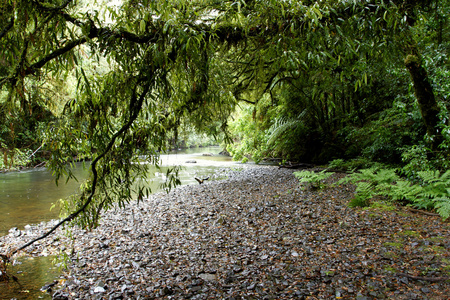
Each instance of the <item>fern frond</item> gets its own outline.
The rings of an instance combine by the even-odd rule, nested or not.
[[[298,178],[300,183],[306,182],[311,183],[313,187],[318,188],[320,189],[325,187],[325,185],[321,182],[335,173],[331,172],[326,172],[326,170],[320,171],[322,172],[316,172],[306,170],[298,172],[294,172],[294,175]]]
[[[268,146],[273,145],[274,142],[286,132],[295,128],[301,124],[303,118],[306,114],[307,110],[305,108],[296,118],[290,119],[280,118],[276,120],[274,124],[271,126],[270,131],[271,133],[268,139],[267,144]]]
[[[421,171],[417,173],[420,179],[422,179],[424,183],[432,183],[440,180],[439,175],[440,177],[440,173],[438,170],[432,171],[434,170],[428,170],[424,171]]]
[[[421,191],[421,187],[417,185],[413,187],[410,182],[406,180],[397,180],[395,184],[388,183],[380,184],[377,188],[378,193],[382,195],[390,197],[394,201],[404,200],[406,199],[410,201],[414,201],[418,192]]]
[[[390,184],[395,182],[400,179],[396,172],[397,169],[390,168],[392,169],[380,169],[377,173],[375,178],[377,182],[382,183],[386,183]]]
[[[356,192],[359,194],[366,194],[364,195],[372,194],[372,193],[374,189],[374,185],[370,182],[366,181],[362,181],[357,184]]]
[[[435,205],[436,210],[441,217],[445,220],[450,217],[450,199],[445,197],[444,198],[434,199],[438,202]]]
[[[450,183],[450,170],[448,170],[443,174],[441,175],[440,179],[443,181]]]

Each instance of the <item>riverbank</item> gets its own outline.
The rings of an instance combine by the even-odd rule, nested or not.
[[[61,232],[25,250],[30,255],[48,255],[60,250],[66,251],[73,256],[57,296],[61,299],[123,299],[128,298],[189,299],[328,299],[445,299],[450,293],[450,226],[438,217],[416,214],[404,209],[393,210],[381,207],[363,210],[349,208],[347,204],[353,193],[352,186],[341,186],[319,191],[310,191],[300,187],[291,170],[268,166],[260,167],[255,166],[229,172],[228,179],[177,188],[169,194],[159,193],[140,203],[132,203],[126,208],[107,213],[98,228],[91,232],[73,230],[74,243],[70,242]],[[0,253],[4,253],[11,245],[18,246],[48,226],[41,224],[0,238]]]
[[[22,231],[27,224],[34,224],[58,218],[59,214],[59,208],[50,209],[54,203],[58,203],[59,199],[64,199],[77,192],[80,184],[89,174],[89,163],[79,163],[73,164],[72,172],[79,181],[71,180],[67,181],[63,177],[56,187],[55,178],[47,168],[38,168],[0,174],[0,211],[3,215],[0,219],[0,236],[7,235],[10,228],[17,227]],[[178,174],[181,184],[198,184],[194,177],[204,178],[213,175],[223,168],[238,167],[242,165],[232,161],[230,157],[219,155],[220,147],[208,147],[204,148],[194,148],[161,155],[159,168],[149,165],[146,183],[153,193],[161,190],[161,184],[165,182],[166,171],[173,166],[182,166]],[[195,163],[186,163],[186,161],[195,161]]]

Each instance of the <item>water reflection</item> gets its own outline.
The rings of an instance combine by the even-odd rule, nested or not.
[[[38,257],[40,258],[24,257],[20,258],[15,265],[9,266],[8,271],[10,271],[10,275],[13,275],[17,277],[17,282],[12,280],[8,282],[0,282],[0,299],[51,299],[51,294],[49,293],[40,291],[41,287],[54,281],[59,275],[59,269],[53,265],[52,262],[54,257],[48,257]]]
[[[79,183],[73,180],[66,183],[62,179],[56,187],[54,178],[46,168],[41,168],[25,171],[0,174],[0,210],[1,214],[0,223],[0,235],[5,235],[11,227],[22,229],[26,224],[35,224],[57,218],[59,214],[58,207],[50,211],[50,207],[60,199],[69,196],[77,191]],[[161,183],[165,182],[165,175],[168,168],[175,165],[181,165],[182,169],[179,174],[181,184],[196,184],[194,177],[205,177],[226,166],[235,165],[229,157],[218,155],[220,147],[206,147],[176,151],[167,155],[161,155],[161,168],[149,167],[149,178],[147,183],[153,192],[159,191]],[[87,175],[87,171],[80,162],[73,171],[75,176],[82,181]],[[212,156],[203,156],[209,153],[215,154]],[[188,161],[196,161],[196,163],[185,163]]]
[[[12,227],[17,227],[21,228],[27,224],[32,224],[58,217],[58,209],[50,211],[51,205],[61,198],[67,197],[75,192],[80,184],[73,180],[67,183],[60,181],[58,186],[55,185],[55,181],[51,174],[51,172],[44,168],[40,168],[26,171],[0,174],[0,210],[2,213],[0,220],[0,235],[4,235]],[[79,165],[74,170],[75,175],[80,178],[84,178],[86,171]]]
[[[2,216],[0,220],[0,235],[5,235],[11,227],[17,227],[21,229],[27,224],[34,224],[58,217],[58,209],[50,211],[51,205],[59,199],[73,194],[78,188],[79,184],[72,180],[66,184],[62,179],[57,187],[53,178],[49,171],[43,168],[26,171],[0,174],[0,211]],[[193,177],[204,178],[225,167],[236,166],[229,157],[219,156],[220,147],[209,147],[184,150],[161,156],[161,168],[150,167],[148,183],[153,192],[160,190],[161,183],[165,181],[165,175],[168,168],[177,165],[183,166],[179,176],[182,184],[198,184]],[[57,268],[53,266],[51,257],[28,258],[24,257],[19,260],[23,263],[10,267],[11,274],[19,279],[20,285],[13,281],[8,283],[0,282],[0,299],[51,299],[51,295],[40,291],[41,287],[53,281],[59,274]],[[74,170],[75,176],[81,180],[87,176],[87,171],[80,162]],[[211,152],[215,156],[203,156]],[[186,161],[195,161],[195,163],[186,163]]]

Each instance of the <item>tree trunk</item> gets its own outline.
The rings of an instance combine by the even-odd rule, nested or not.
[[[420,60],[417,55],[408,55],[404,62],[411,76],[415,93],[424,124],[426,128],[427,133],[431,139],[431,146],[432,150],[436,150],[442,141],[441,131],[438,125],[439,121],[439,108],[433,93],[432,87],[429,81],[427,73]]]

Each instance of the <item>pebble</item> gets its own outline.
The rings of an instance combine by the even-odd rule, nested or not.
[[[417,282],[391,273],[391,268],[407,274],[403,267],[408,248],[398,250],[385,244],[411,216],[402,217],[387,211],[382,217],[384,223],[365,218],[370,214],[346,207],[353,194],[353,186],[341,186],[321,191],[301,190],[292,170],[268,166],[259,166],[227,171],[227,180],[208,181],[203,184],[179,187],[168,194],[158,193],[138,203],[132,202],[124,209],[115,208],[104,214],[99,227],[91,231],[72,229],[73,242],[59,230],[54,237],[43,240],[24,250],[29,255],[56,254],[63,246],[72,258],[67,271],[63,273],[65,280],[52,299],[135,299],[142,298],[165,299],[306,299],[331,299],[340,297],[348,299],[396,298],[401,299],[411,296],[411,287]],[[25,227],[22,235],[19,229],[11,229],[9,235],[0,238],[0,254],[44,232],[58,221]],[[419,299],[438,299],[439,294],[449,290],[448,283],[443,282],[425,287],[419,286],[413,296]],[[430,253],[414,244],[411,248],[418,261]],[[412,235],[407,245],[419,242]],[[427,232],[427,223],[420,225],[421,231]],[[438,264],[437,255],[428,264]],[[426,264],[418,262],[416,267],[426,268]],[[450,250],[444,249],[441,256],[448,255]],[[448,231],[443,241],[450,237]],[[429,226],[445,226],[433,224]]]

